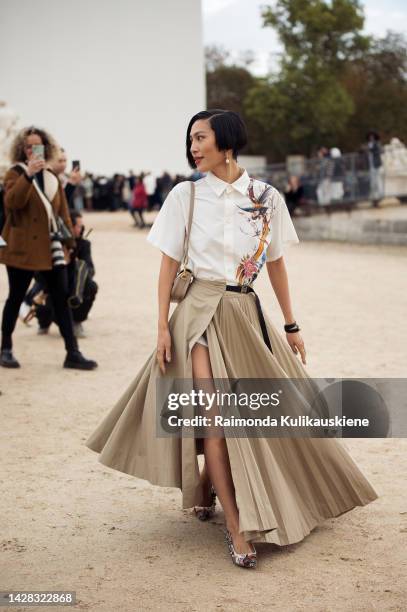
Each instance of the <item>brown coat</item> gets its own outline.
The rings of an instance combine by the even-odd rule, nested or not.
[[[21,174],[14,167],[7,171],[4,181],[5,192],[4,197],[4,203],[6,218],[5,224],[1,235],[7,243],[6,247],[0,249],[0,263],[22,269],[33,270],[52,270],[51,250],[48,217],[43,203],[36,189],[25,173]],[[59,214],[68,227],[73,230],[65,194],[61,184],[58,179],[58,188],[51,203],[56,218]],[[68,249],[64,245],[65,259],[69,261]]]

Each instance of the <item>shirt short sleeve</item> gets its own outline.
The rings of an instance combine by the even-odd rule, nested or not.
[[[299,239],[292,221],[285,201],[281,194],[276,190],[275,194],[276,202],[276,206],[271,218],[271,239],[266,251],[266,261],[273,261],[279,259],[284,253],[285,247],[292,243],[299,243]]]
[[[186,211],[185,204],[189,197],[187,192],[190,186],[183,183],[179,183],[173,187],[167,196],[146,238],[148,242],[157,247],[165,254],[179,262],[182,260],[186,227]]]

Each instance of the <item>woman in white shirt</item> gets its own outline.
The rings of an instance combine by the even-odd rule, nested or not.
[[[207,519],[214,515],[216,495],[221,502],[226,522],[226,539],[233,562],[243,567],[256,567],[257,557],[253,542],[267,542],[284,545],[300,541],[322,521],[373,501],[377,494],[337,439],[315,438],[221,437],[209,425],[202,439],[160,435],[157,428],[160,405],[160,386],[178,379],[191,379],[195,389],[214,392],[217,379],[304,379],[304,386],[308,384],[305,346],[293,314],[283,253],[286,244],[299,242],[284,200],[275,188],[249,176],[237,163],[237,153],[246,143],[245,125],[236,113],[216,109],[199,113],[192,118],[187,128],[186,151],[190,166],[206,175],[195,182],[195,195],[187,265],[195,277],[186,295],[168,319],[172,285],[182,258],[190,204],[191,182],[185,181],[175,186],[168,195],[146,239],[162,251],[158,288],[159,313],[157,346],[115,406],[85,444],[100,454],[99,460],[110,467],[149,480],[152,484],[179,487],[182,491],[184,509],[194,506],[200,519]],[[252,286],[264,263],[285,319],[285,339],[276,329],[262,309]],[[200,473],[196,455],[204,453],[205,469]],[[219,414],[219,406],[212,406],[207,415]]]

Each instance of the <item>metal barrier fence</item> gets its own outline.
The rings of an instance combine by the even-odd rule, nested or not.
[[[377,201],[387,196],[399,197],[403,201],[407,201],[407,173],[404,181],[393,181],[391,176],[387,175],[383,164],[380,168],[370,168],[367,154],[362,152],[346,154],[336,158],[326,157],[301,160],[301,170],[288,171],[288,164],[271,164],[250,174],[273,185],[283,193],[287,190],[287,185],[290,175],[296,175],[299,179],[304,191],[303,196],[306,203],[316,206],[345,205],[355,204],[360,201],[370,200],[374,206]]]

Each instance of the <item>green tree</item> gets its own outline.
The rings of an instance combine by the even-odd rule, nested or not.
[[[361,34],[364,24],[363,10],[358,0],[333,0],[329,2],[322,0],[277,0],[274,6],[265,7],[262,11],[263,25],[272,27],[276,30],[281,41],[284,46],[284,63],[302,68],[306,67],[310,61],[323,69],[329,68],[336,72],[348,61],[361,56],[369,47],[369,38]]]
[[[249,91],[245,101],[245,111],[248,116],[262,126],[272,144],[269,154],[271,159],[280,159],[288,153],[299,152],[310,155],[320,144],[333,145],[340,134],[344,132],[354,109],[352,98],[342,83],[341,78],[349,61],[360,58],[369,46],[370,40],[361,34],[364,20],[361,5],[355,0],[334,0],[327,2],[320,0],[277,0],[273,7],[268,6],[262,10],[263,26],[275,28],[284,47],[281,62],[280,72],[256,83]]]
[[[389,32],[384,38],[372,40],[371,48],[364,56],[347,65],[342,80],[343,85],[353,100],[355,110],[348,122],[346,130],[338,144],[350,150],[356,150],[364,140],[367,132],[373,129],[378,131],[385,141],[396,135],[407,144],[407,40],[403,35]]]
[[[206,74],[207,86],[207,102],[208,108],[225,108],[239,113],[243,112],[243,101],[248,90],[254,85],[255,79],[247,69],[236,66],[221,66]]]
[[[253,60],[253,54],[248,51],[242,54],[239,59],[239,65],[232,63],[229,52],[221,47],[212,46],[206,48],[205,54],[206,58],[206,74],[207,108],[221,108],[238,112],[246,123],[250,137],[248,145],[243,152],[249,154],[263,154],[270,144],[267,139],[263,128],[256,119],[247,115],[243,104],[249,90],[255,85],[257,80],[248,69]]]
[[[285,48],[278,72],[261,79],[249,73],[253,55],[248,51],[233,63],[229,52],[222,48],[214,47],[207,48],[207,107],[229,108],[240,113],[248,126],[250,141],[246,153],[267,155],[269,161],[281,161],[290,153],[314,154],[319,145],[338,146],[345,151],[357,150],[370,129],[378,130],[385,141],[396,135],[407,143],[407,41],[403,35],[389,32],[386,37],[378,39],[362,36],[363,14],[359,3],[353,0],[334,0],[330,3],[319,0],[278,0],[273,7],[265,7],[262,13],[265,27],[275,27]]]
[[[297,153],[308,155],[314,154],[317,147],[323,144],[328,146],[336,144],[336,136],[345,129],[347,122],[353,111],[353,102],[342,85],[337,80],[322,72],[310,76],[310,72],[287,67],[277,80],[271,81],[267,79],[260,80],[246,95],[245,106],[247,115],[261,125],[270,145],[268,156],[271,161],[281,161],[286,155]]]

